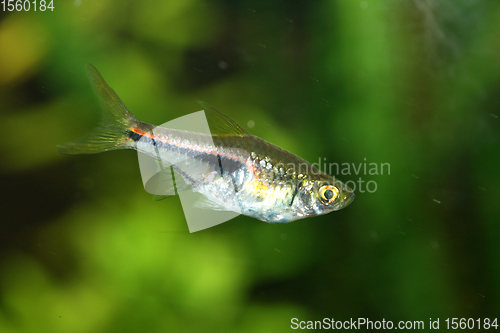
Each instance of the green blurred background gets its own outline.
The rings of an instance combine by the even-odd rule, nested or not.
[[[500,315],[500,153],[500,1],[441,0],[387,1],[312,1],[188,0],[148,1],[88,0],[54,1],[54,12],[0,12],[0,332],[291,332],[291,319],[308,320],[364,318],[374,320],[424,320],[427,329],[429,319],[463,318],[493,318]],[[135,152],[129,150],[82,156],[63,156],[56,152],[56,145],[76,139],[98,123],[100,110],[85,73],[85,64],[93,63],[138,119],[157,125],[200,109],[195,100],[204,100],[230,116],[252,133],[315,163],[320,157],[328,163],[391,163],[390,175],[361,175],[364,180],[378,183],[375,193],[358,193],[355,202],[345,210],[284,225],[272,225],[243,216],[202,232],[189,234],[178,198],[155,202],[143,188]],[[339,176],[340,180],[357,180],[360,175]]]

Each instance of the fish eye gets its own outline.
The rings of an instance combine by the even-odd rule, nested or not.
[[[326,202],[331,202],[335,200],[339,194],[339,189],[333,185],[325,185],[320,188],[319,193],[322,200]]]

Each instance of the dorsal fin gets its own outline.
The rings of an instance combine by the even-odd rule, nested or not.
[[[233,136],[245,136],[250,134],[245,130],[238,124],[232,119],[228,116],[223,114],[208,104],[199,100],[198,102],[204,109],[205,113],[210,129],[212,135]]]

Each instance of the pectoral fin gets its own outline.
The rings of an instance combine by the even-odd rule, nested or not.
[[[161,168],[159,172],[155,173],[145,184],[145,188],[147,192],[155,195],[154,200],[161,200],[167,197],[176,195],[180,192],[184,191],[190,187],[179,174],[175,171],[171,165],[168,165]],[[157,162],[163,164],[164,166],[164,162]]]

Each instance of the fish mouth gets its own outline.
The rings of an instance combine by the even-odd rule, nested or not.
[[[341,208],[344,208],[351,204],[354,199],[355,199],[355,195],[354,192],[346,192],[345,194],[343,207]]]

